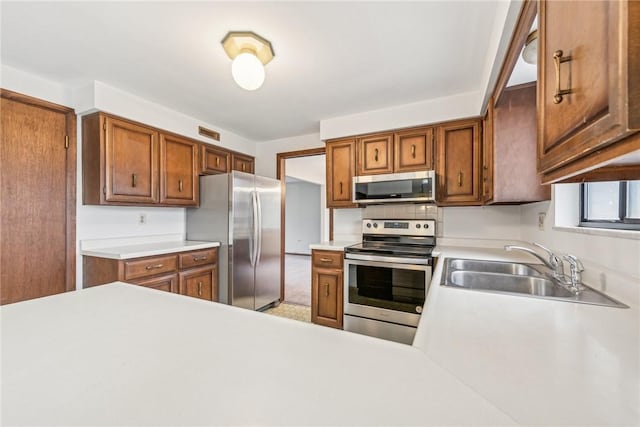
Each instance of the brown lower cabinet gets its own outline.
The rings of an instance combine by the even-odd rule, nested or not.
[[[343,329],[343,252],[331,251],[312,250],[312,275],[311,318],[313,323],[339,329]]]
[[[117,281],[121,281],[164,291],[186,295],[213,301],[217,301],[217,248],[209,248],[200,250],[121,260],[83,255],[83,287],[85,288]]]

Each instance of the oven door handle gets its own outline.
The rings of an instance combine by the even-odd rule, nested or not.
[[[365,264],[357,261],[367,261],[380,263],[384,263],[385,267],[400,268],[406,268],[407,265],[426,266],[431,265],[431,258],[405,258],[389,257],[374,255],[370,255],[351,253],[345,253],[345,259],[350,261],[351,264],[372,265],[369,263]]]

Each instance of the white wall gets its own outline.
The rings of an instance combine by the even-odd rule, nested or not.
[[[475,116],[480,115],[480,107],[484,94],[480,92],[470,92],[447,97],[434,99],[383,109],[320,120],[320,136],[322,140],[367,133],[401,128],[433,123]]]
[[[2,64],[0,68],[0,87],[51,102],[71,107],[72,106],[72,93],[71,89],[57,82],[52,81],[30,73],[24,72],[8,65]]]
[[[285,252],[289,253],[304,254],[311,254],[309,247],[310,244],[320,242],[322,225],[321,220],[321,186],[317,184],[299,181],[287,183],[286,188],[285,242]]]
[[[309,149],[316,148],[323,148],[325,144],[320,139],[319,134],[315,133],[261,142],[256,142],[255,155],[256,159],[255,172],[258,175],[275,178],[277,174],[277,154],[279,153]]]
[[[566,187],[560,192],[555,184],[552,201],[534,203],[522,206],[521,221],[521,239],[530,242],[535,241],[561,253],[570,253],[576,256],[583,262],[585,269],[583,276],[584,282],[605,292],[629,304],[629,302],[637,304],[640,300],[640,232],[626,232],[599,230],[593,231],[568,227],[564,224],[558,227],[554,226],[556,219],[555,199],[561,203],[564,201],[557,194],[566,195]],[[538,213],[546,213],[546,217],[543,230],[538,229]],[[575,197],[569,199],[572,203],[576,201]]]

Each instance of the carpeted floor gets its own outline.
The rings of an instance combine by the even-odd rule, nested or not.
[[[277,316],[305,322],[311,322],[311,308],[308,306],[286,303],[281,303],[278,307],[268,309],[263,312]]]
[[[311,256],[307,255],[289,254],[285,254],[285,302],[299,305],[310,306],[311,302]]]

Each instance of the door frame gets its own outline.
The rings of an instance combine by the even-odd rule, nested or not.
[[[277,178],[281,183],[281,213],[280,236],[280,270],[281,274],[280,293],[280,302],[283,302],[285,297],[285,216],[286,206],[285,202],[286,194],[286,160],[295,158],[322,155],[327,153],[325,147],[316,148],[278,153],[277,154]],[[332,235],[333,221],[333,213],[331,208],[329,218],[330,235]]]

